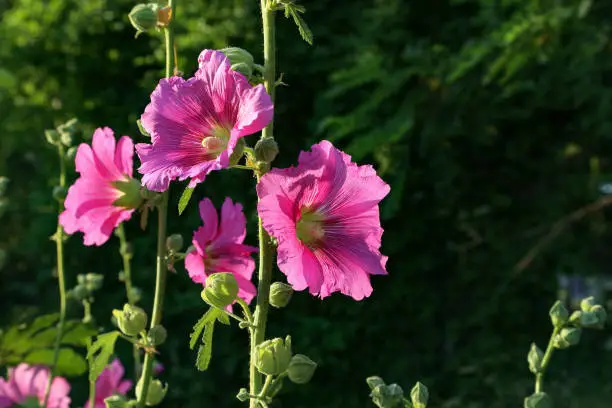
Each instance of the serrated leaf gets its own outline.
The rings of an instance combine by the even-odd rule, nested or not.
[[[214,321],[220,313],[220,311],[211,307],[196,323],[193,327],[192,332],[190,335],[190,341],[189,346],[192,351],[199,340],[201,336],[202,332],[207,324]]]
[[[191,198],[193,192],[195,188],[187,187],[186,187],[181,196],[179,200],[178,208],[178,212],[180,216],[181,215],[187,206]]]
[[[285,17],[289,18],[290,15],[293,19],[303,40],[307,42],[311,46],[313,43],[313,35],[311,31],[301,14],[305,12],[305,7],[299,6],[292,4],[286,4],[285,7]]]
[[[59,352],[57,363],[55,367],[54,373],[61,376],[79,376],[83,374],[87,371],[87,364],[84,358],[74,350],[69,348],[62,348]],[[30,364],[38,364],[51,366],[53,362],[54,349],[42,349],[40,350],[35,350],[26,355],[22,362]]]
[[[218,313],[217,317],[217,321],[225,325],[230,325],[230,320],[229,315],[228,315],[225,313]]]
[[[108,363],[110,358],[114,351],[115,342],[119,336],[119,331],[112,331],[114,332],[105,333],[98,336],[89,349],[87,354],[87,358],[90,367],[89,378],[89,382],[95,382]]]
[[[151,137],[149,133],[146,130],[142,124],[141,120],[139,118],[136,122],[136,123],[141,134],[146,137]]]
[[[200,346],[198,351],[196,363],[196,368],[200,371],[205,371],[208,367],[211,359],[212,351],[212,344],[214,329],[214,325],[215,319],[213,321],[205,325],[203,337],[203,345]]]

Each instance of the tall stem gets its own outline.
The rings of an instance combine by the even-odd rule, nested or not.
[[[44,401],[43,407],[47,407],[53,378],[53,374],[59,357],[60,347],[65,323],[66,311],[66,290],[64,270],[64,255],[63,251],[64,235],[63,230],[58,218],[58,222],[54,239],[56,243],[57,270],[60,301],[60,313],[55,342],[51,370],[48,381],[46,385]],[[66,165],[65,154],[63,145],[58,144],[58,154],[60,162],[60,168],[59,187],[66,188]],[[64,206],[63,201],[59,206],[59,213],[63,212]]]
[[[547,348],[542,359],[541,367],[540,371],[536,374],[535,387],[535,393],[542,392],[543,384],[543,380],[545,373],[553,354],[554,348],[554,340],[557,335],[560,331],[560,327],[555,327],[550,338]]]
[[[154,301],[150,327],[160,324],[162,316],[166,279],[167,272],[166,247],[167,213],[169,192],[167,191],[162,194],[161,202],[158,207],[158,225],[156,271],[156,279]],[[166,63],[166,78],[171,77],[176,69],[176,62],[174,50],[174,33],[173,28],[176,17],[176,0],[169,0],[168,5],[171,9],[171,19],[164,31],[165,37]],[[141,378],[142,384],[141,392],[137,397],[137,407],[144,407],[146,399],[153,372],[153,360],[154,358],[152,353],[146,353],[145,356]]]
[[[269,296],[274,253],[274,248],[269,236],[264,228],[261,216],[258,220],[259,254],[258,289],[255,316],[255,326],[251,331],[251,343],[250,351],[251,357],[249,375],[250,373],[250,395],[258,395],[262,388],[262,377],[257,370],[254,359],[256,346],[264,341],[269,307]],[[267,0],[261,0],[261,6],[264,48],[264,85],[273,102],[275,97],[276,57],[275,32],[275,12],[269,8]],[[273,137],[273,127],[274,123],[272,119],[262,132],[262,138]],[[257,408],[258,400],[251,399],[249,408]],[[265,169],[257,175],[258,182]]]

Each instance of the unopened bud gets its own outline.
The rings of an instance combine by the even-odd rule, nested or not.
[[[0,196],[1,196],[5,195],[8,187],[9,181],[8,177],[0,176]]]
[[[104,403],[106,408],[125,408],[129,407],[127,399],[122,395],[118,394],[115,394],[111,396],[104,399]]]
[[[592,307],[595,305],[595,300],[593,296],[591,296],[584,299],[580,302],[580,307],[583,312],[590,312]]]
[[[427,402],[428,404],[429,395],[427,387],[420,382],[417,382],[411,391],[410,395],[414,408],[426,408]]]
[[[138,209],[141,205],[143,201],[143,197],[141,193],[141,189],[142,187],[139,181],[133,178],[129,178],[119,181],[115,181],[111,183],[116,189],[123,193],[120,197],[113,202],[113,206],[129,209]]]
[[[250,395],[248,391],[244,388],[241,388],[236,396],[237,399],[241,402],[245,402],[249,400],[250,399]]]
[[[280,282],[275,282],[270,286],[269,304],[276,308],[281,308],[286,307],[290,300],[293,293],[293,289],[290,285]]]
[[[370,388],[372,390],[373,390],[377,387],[383,385],[384,387],[385,383],[384,380],[380,377],[376,376],[372,376],[367,378],[366,377],[366,382]]]
[[[552,408],[552,401],[546,393],[542,392],[537,392],[528,397],[524,401],[524,408]]]
[[[61,137],[59,132],[56,130],[52,129],[49,129],[45,130],[45,137],[48,143],[49,143],[56,146],[60,145],[61,141]]]
[[[65,187],[61,186],[54,186],[52,194],[54,199],[58,201],[59,202],[63,202],[65,199],[67,194],[67,190]]]
[[[238,47],[229,47],[219,50],[219,51],[225,54],[230,61],[232,71],[233,70],[241,73],[247,77],[247,79],[251,77],[253,72],[254,66],[254,60],[252,55],[247,51]]]
[[[579,322],[580,326],[588,328],[594,328],[598,327],[599,321],[597,314],[593,311],[589,311],[591,312],[581,312]]]
[[[78,149],[78,147],[77,146],[73,146],[66,150],[66,157],[65,155],[67,161],[74,163]]]
[[[305,384],[309,382],[313,376],[315,371],[318,365],[308,357],[304,355],[300,354],[295,354],[291,359],[287,370],[288,376],[291,381],[296,384]]]
[[[291,344],[291,340],[289,336],[285,340],[278,338],[265,341],[259,344],[255,350],[255,365],[260,373],[267,375],[277,375],[281,374],[287,370],[292,357]]]
[[[85,284],[88,290],[91,292],[95,291],[101,288],[104,280],[104,276],[100,274],[90,273],[89,273],[85,275]]]
[[[120,254],[125,257],[127,257],[131,259],[133,256],[134,251],[132,243],[128,242],[126,242],[120,246]]]
[[[370,395],[374,404],[380,408],[399,407],[403,399],[403,390],[400,386],[396,384],[387,385],[383,384],[376,386],[372,391]]]
[[[592,313],[596,316],[597,320],[597,324],[594,325],[593,328],[603,329],[604,328],[606,323],[607,323],[607,313],[604,307],[600,305],[594,305],[591,309],[591,313]]]
[[[165,328],[161,325],[157,325],[148,330],[147,336],[147,341],[154,346],[160,345],[164,343],[167,337],[167,332]]]
[[[133,303],[138,303],[142,298],[142,291],[140,288],[136,287],[132,287],[130,293],[132,300]]]
[[[265,162],[269,163],[273,161],[278,154],[279,150],[278,145],[274,139],[270,137],[266,137],[259,140],[256,144],[254,148],[256,160]]]
[[[129,304],[125,304],[122,310],[113,310],[113,315],[117,320],[118,327],[124,334],[131,337],[136,336],[146,328],[147,316],[143,309]]]
[[[90,292],[87,288],[86,285],[78,284],[73,288],[71,292],[73,297],[80,300],[88,298],[90,296]]]
[[[169,236],[168,236],[166,240],[166,246],[169,251],[174,252],[179,252],[182,248],[184,243],[183,238],[181,234],[173,234]]]
[[[563,328],[558,335],[558,338],[563,339],[558,342],[563,345],[567,345],[567,347],[575,345],[579,343],[582,331],[581,328]],[[565,348],[563,347],[557,347],[560,348]],[[556,347],[556,342],[555,345]]]
[[[541,366],[544,353],[542,351],[535,343],[532,343],[528,355],[527,359],[530,371],[535,374],[541,371],[542,366]]]
[[[155,3],[148,3],[146,4],[138,4],[134,6],[128,15],[131,24],[137,31],[137,36],[142,33],[151,31],[157,28],[158,24],[160,6]]]
[[[235,277],[232,273],[226,272],[212,273],[206,280],[206,286],[201,295],[203,300],[207,303],[215,307],[222,309],[231,304],[236,300],[239,288]]]
[[[568,322],[569,315],[568,311],[561,301],[557,301],[552,307],[549,312],[552,323],[554,327],[561,327]]]
[[[163,400],[167,392],[168,388],[167,384],[163,385],[160,380],[156,379],[152,379],[150,383],[145,401],[146,406],[154,406],[160,404]],[[136,395],[140,395],[142,392],[142,379],[136,384]]]
[[[78,123],[78,119],[72,118],[57,128],[62,137],[61,140],[66,146],[70,146],[72,144],[72,140],[71,136],[76,132],[76,128]],[[68,139],[64,143],[64,135],[67,135]]]

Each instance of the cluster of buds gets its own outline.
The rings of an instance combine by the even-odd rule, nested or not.
[[[48,143],[55,146],[61,146],[69,148],[73,147],[73,138],[76,133],[77,129],[78,120],[75,118],[73,118],[68,121],[60,125],[54,129],[49,129],[45,130],[45,136]]]
[[[69,291],[69,296],[70,296],[78,300],[89,300],[93,295],[95,291],[99,290],[102,286],[104,278],[102,274],[89,273],[85,274],[81,274],[77,275],[77,284],[74,288]]]
[[[184,244],[184,240],[181,234],[173,234],[168,236],[166,240],[166,247],[167,251],[166,260],[168,270],[172,272],[176,272],[173,264],[178,260],[183,258],[180,257],[185,255],[180,253],[180,252]]]
[[[382,378],[375,376],[365,379],[371,391],[370,397],[375,405],[380,408],[426,408],[429,398],[429,393],[427,387],[418,381],[411,390],[410,395],[410,400],[405,398],[403,389],[398,384],[394,384],[387,385]]]

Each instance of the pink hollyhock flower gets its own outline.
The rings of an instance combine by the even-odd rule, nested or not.
[[[68,234],[78,231],[84,232],[84,245],[101,245],[106,242],[113,231],[120,223],[130,218],[135,208],[139,206],[142,200],[140,193],[140,183],[132,178],[133,170],[133,156],[134,148],[132,140],[127,136],[122,136],[116,145],[113,131],[108,127],[96,129],[93,136],[92,146],[83,143],[78,148],[75,160],[76,169],[81,175],[70,188],[65,201],[65,210],[60,216],[60,223]]]
[[[193,187],[204,180],[209,172],[229,167],[230,158],[240,138],[258,132],[268,124],[274,114],[272,102],[263,85],[251,86],[245,76],[231,69],[229,60],[222,52],[205,50],[198,57],[199,69],[192,78],[186,80],[177,76],[161,80],[151,95],[151,100],[141,118],[143,126],[151,136],[153,144],[137,144],[136,149],[142,163],[139,171],[143,176],[143,184],[153,191],[166,191],[171,180],[191,178],[189,186]]]
[[[210,199],[206,198],[199,203],[200,215],[203,221],[204,225],[194,232],[193,239],[194,250],[188,253],[185,259],[185,266],[192,281],[205,285],[206,277],[216,272],[232,272],[236,278],[239,288],[238,296],[249,304],[256,293],[256,289],[251,280],[255,265],[254,261],[251,257],[251,253],[257,252],[257,248],[243,244],[246,234],[246,220],[240,204],[234,204],[230,198],[226,198],[223,204],[219,224],[217,212]]]
[[[8,380],[0,378],[0,408],[7,408],[22,405],[31,399],[42,405],[44,401],[46,388],[50,373],[49,368],[42,366],[32,366],[22,363],[17,366],[8,370]],[[52,381],[47,408],[68,408],[71,400],[68,395],[70,391],[70,385],[63,377],[55,377]]]
[[[277,261],[279,268],[287,277],[289,283],[297,290],[309,289],[310,293],[323,298],[337,291],[359,300],[370,295],[372,291],[369,275],[385,275],[387,258],[379,252],[383,230],[380,224],[378,203],[389,193],[390,189],[369,165],[359,166],[351,161],[350,156],[337,149],[327,140],[312,146],[311,152],[301,152],[298,166],[285,169],[273,169],[262,177],[257,187],[259,199],[258,211],[269,234],[278,239],[278,254]]]
[[[116,394],[125,395],[132,387],[132,380],[123,380],[124,372],[124,368],[119,359],[115,359],[112,363],[106,366],[96,381],[95,390],[95,404],[94,408],[105,408],[104,399]],[[84,408],[92,408],[89,401],[85,404]]]

